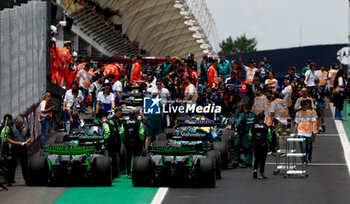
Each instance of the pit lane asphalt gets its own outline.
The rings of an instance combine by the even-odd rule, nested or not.
[[[244,169],[231,169],[223,171],[222,175],[222,179],[217,181],[216,188],[203,188],[199,189],[191,188],[170,188],[162,203],[168,204],[189,204],[198,203],[202,204],[211,203],[236,203],[243,204],[247,203],[270,204],[274,203],[283,204],[307,203],[309,204],[350,203],[350,176],[347,168],[341,143],[332,117],[330,111],[326,111],[326,134],[317,136],[316,141],[313,146],[313,159],[307,170],[308,178],[302,178],[293,177],[284,179],[282,175],[272,175],[275,168],[275,157],[269,156],[265,170],[265,174],[269,178],[265,180],[256,180],[252,178],[252,168]]]
[[[273,176],[275,157],[269,156],[265,171],[268,178],[267,180],[256,180],[252,179],[252,169],[232,169],[223,171],[223,178],[217,181],[216,188],[170,188],[163,202],[167,204],[177,203],[199,203],[203,204],[210,203],[238,203],[242,204],[247,203],[276,203],[280,204],[285,203],[315,203],[320,204],[327,203],[350,203],[350,177],[348,173],[340,140],[333,120],[328,110],[326,121],[327,130],[326,134],[317,136],[314,146],[313,161],[308,168],[309,177],[304,179],[296,178],[288,178],[284,179],[282,175]],[[30,204],[37,203],[42,204],[53,203],[63,195],[67,188],[61,187],[31,187],[25,186],[21,176],[20,168],[19,164],[16,173],[16,182],[13,187],[9,187],[9,191],[0,191],[0,203],[19,204],[26,203]],[[101,203],[103,203],[103,198],[100,199]]]

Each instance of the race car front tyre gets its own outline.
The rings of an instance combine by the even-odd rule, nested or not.
[[[149,157],[135,157],[134,159],[132,171],[132,180],[133,186],[138,187],[146,186],[150,184],[151,180],[151,162]]]
[[[46,185],[46,184],[48,180],[48,167],[46,159],[44,156],[38,156],[40,157],[34,156],[29,159],[28,177],[27,184],[31,186],[39,186]]]
[[[210,159],[211,158],[215,165],[216,177],[217,179],[221,179],[221,161],[220,152],[219,152],[216,150],[212,150],[207,153],[207,155]]]
[[[199,183],[204,187],[209,187],[214,188],[216,184],[216,175],[214,167],[214,163],[213,163],[212,159],[208,158],[200,158],[199,161],[199,179],[200,177]]]
[[[228,157],[228,147],[227,143],[223,142],[214,142],[213,145],[213,149],[218,151],[220,152],[221,162],[221,168],[223,169],[227,169],[228,167],[228,162],[229,164]]]
[[[111,186],[112,182],[112,172],[111,159],[108,157],[96,157],[94,161],[94,180],[96,185],[101,186]]]

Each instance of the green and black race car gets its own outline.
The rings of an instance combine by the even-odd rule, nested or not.
[[[215,187],[216,183],[216,173],[217,165],[215,161],[220,161],[220,153],[214,150],[207,151],[206,146],[202,141],[209,135],[205,134],[194,134],[190,139],[186,138],[187,142],[182,140],[180,135],[166,141],[154,141],[150,149],[150,153],[146,156],[134,158],[132,177],[133,186],[145,186],[161,184],[162,185],[174,185],[193,184],[196,186]]]
[[[29,160],[28,179],[28,184],[33,186],[44,185],[51,183],[62,183],[64,184],[77,182],[79,185],[83,183],[104,186],[111,186],[112,180],[111,162],[110,158],[105,155],[104,145],[99,142],[104,139],[102,133],[93,132],[93,134],[87,134],[83,131],[79,131],[74,133],[67,139],[66,137],[67,142],[57,143],[50,146],[45,146],[40,156],[34,156]]]

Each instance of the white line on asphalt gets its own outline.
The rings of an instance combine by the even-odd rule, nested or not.
[[[159,188],[156,194],[151,203],[152,204],[160,204],[164,201],[163,200],[165,197],[168,191],[168,188],[162,187],[160,188]]]
[[[347,166],[347,164],[345,163],[309,163],[306,165],[311,166]],[[266,165],[276,165],[276,163],[274,162],[266,162]],[[297,165],[301,165],[301,163],[297,163]],[[281,164],[283,165],[283,161]]]
[[[317,137],[321,136],[326,137],[339,137],[339,134],[324,134],[320,133],[322,134],[317,134],[316,138]]]
[[[345,159],[348,167],[349,175],[350,177],[350,144],[346,133],[342,122],[343,121],[335,120],[335,123],[337,131],[340,137],[341,142],[344,152]],[[331,109],[332,115],[334,115],[335,109],[333,105],[331,105]]]

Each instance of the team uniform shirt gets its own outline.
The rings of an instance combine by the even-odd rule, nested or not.
[[[255,74],[257,70],[257,68],[251,68],[247,66],[243,67],[245,68],[246,74],[246,79],[245,83],[248,85],[252,85]]]
[[[319,80],[319,84],[322,86],[326,86],[327,85],[328,75],[327,71],[323,71],[323,73],[321,70],[317,70],[316,72],[316,76]]]
[[[161,100],[162,98],[162,103],[165,104],[167,103],[168,99],[169,96],[170,98],[170,94],[168,90],[169,89],[163,88],[160,90],[158,88],[154,88],[156,89],[153,89],[151,95],[152,93],[152,97],[155,94],[160,97]]]
[[[63,47],[60,51],[60,53],[62,57],[64,60],[64,64],[65,64],[67,65],[72,63],[71,59],[71,55],[69,50],[65,47]]]
[[[298,98],[295,104],[294,108],[298,110],[302,108],[301,107],[300,102],[304,100],[310,100],[312,105],[312,109],[313,107],[315,110],[316,106],[315,106],[313,101],[312,98],[308,97],[305,98],[301,97],[299,98]]]
[[[305,77],[305,83],[310,87],[315,86],[315,82],[314,82],[316,78],[316,74],[315,71],[309,70],[307,72],[306,70]]]
[[[294,74],[295,75],[289,75],[289,74],[285,76],[285,80],[286,78],[289,82],[290,81],[291,84],[295,84],[299,82],[300,78],[300,77]]]
[[[332,69],[331,69],[328,74],[328,78],[330,78],[329,87],[333,87],[334,81],[336,76],[338,72],[338,70]]]
[[[315,112],[308,110],[305,111],[301,110],[296,113],[295,122],[298,123],[298,129],[297,127],[298,136],[310,137],[312,136],[312,132],[316,132],[315,126],[313,123],[317,124],[316,123],[316,121]]]
[[[97,97],[97,101],[101,102],[100,103],[100,105],[99,109],[105,111],[111,110],[112,106],[112,102],[114,102],[114,95],[113,93],[109,93],[109,95],[104,95],[104,94],[102,91],[98,93]]]
[[[260,79],[260,82],[263,83],[265,83],[266,79],[268,79],[268,76],[269,72],[266,68],[262,67],[260,67],[256,72],[256,77],[257,75]]]
[[[276,91],[278,87],[278,81],[275,79],[266,79],[265,84],[265,86],[269,89],[273,91]],[[267,84],[269,84],[272,83],[274,84],[268,86]]]
[[[73,96],[69,96],[71,97],[68,97],[66,105],[66,109],[69,110],[73,111],[72,112],[72,115],[77,115],[77,112],[79,111],[77,111],[79,107],[78,97],[76,98]]]
[[[263,96],[259,96],[255,97],[254,102],[254,104],[252,108],[252,112],[253,112],[258,115],[259,114],[262,112],[264,112],[266,109],[267,103],[267,99],[265,95],[261,95]]]
[[[267,102],[265,112],[265,124],[269,126],[272,126],[273,122],[273,121],[270,116],[271,105],[271,101],[269,100],[267,100]]]
[[[68,102],[68,99],[71,97],[73,97],[72,90],[72,89],[68,90],[67,90],[65,94],[64,101],[64,102]],[[81,90],[79,90],[78,95],[77,97],[79,101],[84,99],[83,95]]]
[[[198,73],[196,71],[192,71],[190,74],[187,70],[187,72],[185,72],[184,79],[185,80],[190,76],[191,77],[193,81],[192,80],[193,84],[196,84],[198,81]]]
[[[218,63],[218,72],[220,76],[228,76],[226,75],[230,74],[231,69],[232,69],[230,64],[228,60],[223,60],[225,61],[219,60]]]
[[[132,65],[131,73],[131,77],[129,77],[133,79],[131,81],[130,79],[130,84],[132,84],[132,82],[136,80],[136,81],[141,79],[141,68],[139,63],[137,62]]]
[[[78,72],[77,76],[79,79],[79,86],[83,88],[88,89],[91,84],[91,81],[90,81],[92,77],[93,73],[92,69],[88,70],[90,71],[85,71],[84,69]]]
[[[283,94],[283,101],[284,99],[287,103],[287,106],[290,107],[292,106],[292,98],[291,98],[293,93],[293,89],[291,85],[289,85],[283,89],[281,93]]]
[[[216,83],[218,75],[216,68],[212,65],[208,70],[208,84],[209,86],[213,86]]]
[[[225,84],[230,85],[234,85],[236,86],[232,89],[231,90],[232,93],[238,93],[239,91],[239,89],[235,87],[238,86],[241,84],[241,80],[239,78],[231,76],[232,77],[230,77],[225,80]]]
[[[102,84],[97,83],[97,81],[93,83],[92,83],[89,88],[89,94],[93,96],[92,97],[94,100],[94,102],[96,102],[95,99],[96,101],[98,93],[100,93],[102,90]]]
[[[116,103],[119,103],[119,99],[117,94],[118,90],[119,92],[123,92],[123,86],[122,84],[119,80],[115,82],[112,88],[113,92],[114,94],[115,92],[115,99]]]
[[[191,84],[188,86],[187,87],[185,91],[184,96],[187,96],[188,99],[191,95],[192,97],[191,104],[195,104],[198,97],[198,94],[196,88],[193,84]]]
[[[291,119],[288,112],[287,103],[285,100],[281,99],[275,99],[271,104],[270,113],[274,113],[275,114],[274,116],[277,120],[285,125],[289,124],[288,123],[288,119]]]

